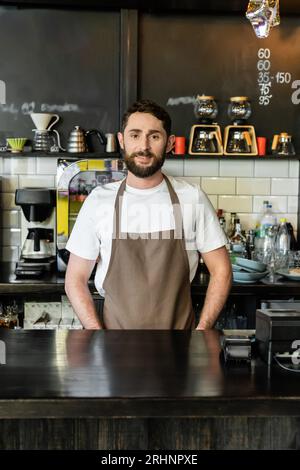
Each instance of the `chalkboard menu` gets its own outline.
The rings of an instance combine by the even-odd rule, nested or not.
[[[172,14],[163,15],[145,14],[140,16],[139,61],[139,93],[140,97],[153,99],[166,106],[173,120],[173,131],[178,135],[185,135],[188,139],[191,126],[197,122],[193,112],[193,103],[197,94],[214,95],[218,101],[219,113],[216,120],[222,127],[230,123],[227,113],[228,101],[231,96],[249,96],[252,106],[252,114],[248,122],[255,126],[257,135],[267,136],[269,143],[273,135],[284,131],[292,134],[297,153],[300,153],[300,17],[283,17],[280,25],[272,29],[268,39],[257,39],[251,25],[244,15],[234,16],[188,14],[184,15]]]
[[[44,10],[34,9],[22,10],[1,8],[0,47],[0,103],[0,133],[1,140],[6,137],[33,137],[33,123],[29,115],[32,111],[58,114],[61,119],[55,127],[62,135],[62,144],[66,145],[66,138],[74,125],[79,125],[86,129],[99,128],[106,132],[117,132],[119,121],[119,12]]]

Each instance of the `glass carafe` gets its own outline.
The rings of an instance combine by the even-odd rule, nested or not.
[[[194,107],[194,113],[196,117],[202,123],[210,123],[216,118],[218,111],[217,103],[216,102],[213,96],[199,95],[198,94]]]
[[[215,153],[217,150],[215,142],[215,137],[214,132],[208,132],[204,130],[200,129],[197,135],[195,141],[194,139],[193,150],[194,152],[205,153]]]
[[[291,156],[295,155],[295,150],[293,145],[291,136],[283,133],[279,136],[276,152],[278,155]]]
[[[34,150],[39,151],[51,152],[52,151],[59,151],[55,138],[52,132],[47,130],[40,130],[34,129],[34,133],[33,146]]]
[[[61,146],[59,133],[55,130],[45,130],[33,129],[34,134],[33,143],[33,149],[37,151],[52,152],[59,152],[60,150],[64,151],[65,149]]]
[[[233,130],[230,134],[227,149],[228,152],[233,153],[248,153],[250,152],[249,139],[249,132],[245,131],[239,131]]]
[[[251,114],[251,106],[248,97],[244,96],[238,97],[239,96],[235,97],[230,97],[230,102],[228,108],[228,115],[233,124],[244,124]]]

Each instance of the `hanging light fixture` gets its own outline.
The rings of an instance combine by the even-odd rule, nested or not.
[[[279,4],[279,0],[250,0],[248,4],[246,15],[247,19],[251,22],[255,33],[258,38],[264,38],[268,37],[271,28],[280,24]]]

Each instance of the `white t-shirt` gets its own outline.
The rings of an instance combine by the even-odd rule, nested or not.
[[[78,215],[66,247],[70,252],[85,259],[94,260],[100,257],[95,276],[95,287],[101,295],[106,295],[102,287],[107,271],[111,254],[113,227],[114,204],[121,181],[119,181],[96,187],[86,199]],[[186,248],[190,267],[190,281],[194,276],[198,265],[199,257],[198,252],[205,253],[223,246],[227,243],[227,239],[220,225],[214,209],[206,195],[198,185],[189,183],[183,180],[168,177],[178,197],[182,214]],[[175,224],[172,204],[166,183],[164,179],[158,186],[148,189],[137,189],[126,184],[122,206],[121,231],[132,233],[149,233],[174,229]]]

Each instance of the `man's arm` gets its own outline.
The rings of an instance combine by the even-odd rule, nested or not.
[[[65,283],[65,290],[74,310],[85,329],[102,329],[100,321],[96,312],[95,305],[88,287],[88,281],[94,267],[96,260],[88,260],[71,253],[70,256],[67,269]]]
[[[231,265],[227,251],[225,247],[222,247],[201,255],[210,273],[210,279],[203,308],[201,312],[199,324],[196,329],[200,329],[201,330],[213,328],[221,310],[226,302],[232,283],[232,270]]]

